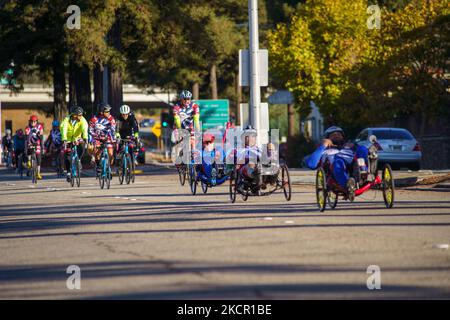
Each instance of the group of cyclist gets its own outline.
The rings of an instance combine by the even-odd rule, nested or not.
[[[42,140],[44,128],[35,115],[30,117],[28,126],[24,130],[18,129],[15,135],[11,137],[11,130],[6,130],[2,143],[4,152],[13,152],[16,166],[20,155],[24,154],[29,166],[30,162],[29,156],[31,148],[35,148],[38,170],[37,178],[42,179],[40,172],[41,159],[44,149],[50,154],[63,157],[68,181],[70,179],[69,162],[68,152],[74,143],[77,147],[78,156],[81,158],[86,147],[91,157],[91,163],[97,165],[100,157],[101,145],[106,147],[112,166],[114,162],[114,155],[118,150],[118,139],[139,139],[139,128],[136,118],[128,105],[121,106],[119,115],[117,119],[111,114],[111,107],[105,103],[101,103],[98,107],[99,113],[91,118],[89,122],[83,117],[84,110],[78,106],[72,107],[68,116],[60,123],[56,119],[52,124],[52,128],[46,142]],[[350,145],[346,143],[344,131],[339,127],[332,126],[325,131],[325,138],[322,144],[308,159],[307,166],[311,169],[316,169],[320,161],[328,160],[332,165],[333,175],[344,192],[354,188],[355,180],[348,175],[348,170],[355,157],[368,158],[368,151],[366,147]],[[190,144],[191,150],[195,150],[194,128],[200,128],[200,108],[192,99],[192,93],[184,89],[179,96],[179,103],[173,107],[174,121],[173,143],[181,141],[180,129],[187,130],[190,134]],[[253,153],[257,159],[262,153],[256,143],[257,132],[249,126],[243,132],[244,146],[236,155],[243,164],[239,166],[240,174],[249,179],[254,178],[257,173],[255,164],[248,162]],[[206,173],[211,172],[213,162],[223,162],[227,156],[222,148],[215,148],[215,136],[209,133],[202,136],[202,149],[197,152],[203,155],[201,169]],[[273,145],[269,144],[268,147],[273,149]],[[129,153],[134,154],[132,148]]]
[[[41,171],[42,154],[47,153],[52,159],[52,165],[55,166],[58,161],[65,166],[67,181],[71,180],[70,163],[70,154],[72,146],[76,146],[78,155],[81,160],[86,148],[91,156],[91,164],[98,164],[100,156],[100,144],[105,143],[112,166],[114,162],[114,153],[120,151],[118,142],[122,139],[127,139],[134,142],[129,147],[130,154],[134,155],[134,146],[139,143],[139,127],[135,116],[128,105],[121,105],[120,114],[116,120],[111,114],[111,107],[105,103],[100,103],[98,107],[99,113],[91,118],[88,122],[83,115],[84,111],[82,107],[72,106],[68,115],[60,123],[57,119],[52,122],[52,128],[46,140],[43,142],[44,128],[36,115],[32,115],[25,130],[18,129],[13,137],[11,134],[11,130],[7,129],[2,140],[3,154],[12,154],[13,166],[18,170],[24,164],[19,162],[21,158],[26,164],[27,169],[31,170],[31,153],[35,153],[37,168],[37,179],[42,179]]]

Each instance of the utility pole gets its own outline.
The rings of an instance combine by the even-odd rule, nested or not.
[[[260,109],[261,99],[259,67],[259,60],[258,56],[259,46],[259,38],[258,15],[258,0],[248,0],[249,8],[249,17],[250,51],[249,49],[250,57],[250,122],[252,126],[257,132],[257,143],[259,146],[261,141],[260,136]]]

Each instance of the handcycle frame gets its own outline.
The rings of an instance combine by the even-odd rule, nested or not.
[[[332,175],[332,166],[328,160],[324,162],[320,161],[318,168],[316,171],[316,198],[318,207],[321,213],[326,210],[327,202],[330,209],[335,209],[337,205],[340,196],[343,200],[355,201],[352,195],[351,195],[339,185]],[[374,177],[373,181],[363,181],[362,185],[358,182],[359,187],[354,192],[354,197],[358,197],[371,189],[380,190],[383,192],[384,201],[386,208],[392,208],[394,203],[395,185],[392,169],[389,164],[385,164],[383,168],[381,178],[379,174],[379,170],[373,173]],[[351,168],[349,172],[351,176],[354,175]],[[368,164],[368,168],[371,168],[370,164]]]
[[[264,167],[269,169],[273,172],[273,168],[274,164],[270,163],[270,165],[266,166],[259,163],[257,164],[258,170],[258,181],[248,181],[248,178],[244,177],[241,172],[241,166],[236,164],[236,156],[232,174],[230,177],[229,194],[231,203],[235,203],[237,194],[241,195],[244,201],[247,201],[249,196],[268,196],[282,189],[285,196],[286,201],[290,201],[291,199],[292,190],[289,171],[284,159],[280,157],[280,163],[275,165],[278,167],[278,173],[271,175],[264,174]],[[262,191],[263,184],[267,186],[270,189],[267,191]],[[270,180],[264,183],[265,177],[270,177],[270,179],[276,179],[276,181]]]

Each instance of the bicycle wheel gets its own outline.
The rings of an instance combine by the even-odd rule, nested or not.
[[[34,153],[31,158],[32,166],[32,173],[31,171],[32,178],[32,182],[33,184],[37,184],[37,174],[38,172],[36,155]]]
[[[125,155],[122,155],[121,158],[120,165],[118,167],[118,176],[119,182],[121,185],[123,184],[126,170],[126,167],[125,169],[126,164]]]
[[[335,209],[337,205],[338,201],[338,195],[336,193],[332,192],[328,192],[327,195],[327,200],[328,204],[331,209]]]
[[[204,194],[206,194],[208,190],[208,187],[207,183],[205,183],[202,179],[201,184],[202,190]]]
[[[77,160],[76,165],[76,183],[78,188],[80,187],[81,181],[80,171],[81,163],[81,162],[78,158]]]
[[[382,185],[384,202],[386,206],[386,208],[392,208],[394,203],[395,188],[395,184],[391,166],[388,164],[386,164],[383,170],[382,179]]]
[[[182,164],[177,167],[180,182],[181,186],[183,186],[185,185],[186,177],[186,169],[185,164]]]
[[[316,177],[316,194],[317,204],[320,211],[320,212],[324,212],[326,208],[326,200],[327,196],[326,183],[326,177],[325,172],[322,167],[317,170]]]
[[[70,164],[70,172],[71,176],[70,179],[70,183],[71,187],[74,187],[75,183],[76,175],[77,173],[73,159],[73,157],[71,157]]]
[[[131,157],[131,182],[134,183],[135,183],[135,173],[136,167],[135,169],[135,164],[134,160],[135,161],[134,157],[135,156]]]
[[[23,179],[23,155],[21,154],[18,159],[17,161],[18,171],[19,174],[21,179]]]
[[[198,181],[197,180],[197,173],[196,169],[195,164],[191,164],[189,167],[189,177],[190,187],[192,195],[196,195],[197,185]]]
[[[283,165],[281,169],[282,169],[282,182],[283,190],[286,200],[289,201],[291,200],[291,195],[292,191],[291,188],[291,184],[290,177],[288,169],[286,165]]]
[[[125,157],[126,161],[126,165],[124,166],[125,172],[125,180],[127,185],[130,184],[132,175],[132,165],[131,167],[132,162],[131,158],[129,154],[128,153]]]
[[[229,179],[230,182],[229,187],[229,193],[230,201],[235,204],[237,192],[237,182],[236,184],[237,178],[237,169],[235,165]]]
[[[100,188],[103,189],[104,189],[106,178],[106,172],[105,159],[102,155],[102,158],[100,160],[100,165],[101,171],[99,176],[99,180]]]
[[[110,189],[110,187],[112,175],[111,167],[110,166],[108,162],[107,168],[106,181],[105,180],[107,188],[108,189]]]

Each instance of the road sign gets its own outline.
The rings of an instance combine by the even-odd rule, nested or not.
[[[202,129],[205,130],[215,128],[224,128],[226,123],[229,121],[229,100],[199,100],[195,102],[200,106],[200,120],[202,123]]]
[[[276,92],[269,96],[268,101],[271,104],[293,104],[294,102],[294,97],[290,91],[286,90],[280,90]]]
[[[250,55],[249,50],[239,50],[239,86],[250,86]],[[263,87],[268,86],[268,68],[269,64],[268,59],[268,50],[264,49],[258,50],[259,72],[259,85]]]
[[[158,139],[161,135],[161,125],[162,124],[158,123],[156,124],[152,127],[151,131]]]

